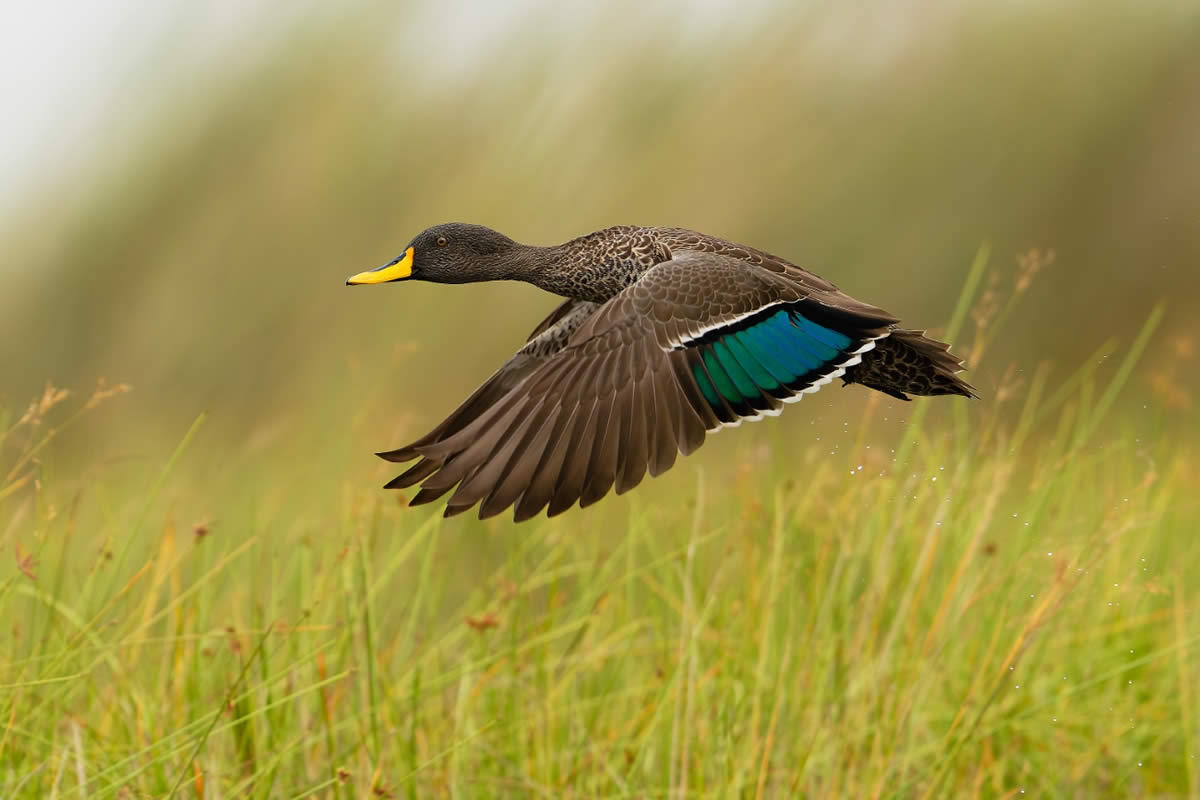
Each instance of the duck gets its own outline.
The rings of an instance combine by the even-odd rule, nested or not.
[[[481,520],[512,509],[515,522],[590,506],[614,490],[619,495],[671,468],[679,455],[691,455],[714,431],[770,416],[838,378],[907,401],[910,395],[978,397],[973,387],[957,376],[965,367],[946,344],[904,327],[893,314],[848,296],[830,282],[785,259],[756,248],[679,227],[612,226],[553,246],[527,246],[483,225],[446,222],[415,235],[400,255],[382,266],[348,277],[346,285],[371,285],[415,280],[447,284],[519,280],[565,299],[531,331],[524,345],[435,428],[407,445],[376,454],[391,463],[416,462],[384,486],[388,489],[418,488],[408,505],[431,503],[449,494],[443,514],[449,518],[478,506]]]

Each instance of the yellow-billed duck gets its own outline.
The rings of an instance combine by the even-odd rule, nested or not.
[[[527,520],[548,507],[549,516],[596,502],[614,487],[618,495],[636,486],[647,472],[656,476],[701,445],[707,433],[772,414],[838,377],[907,400],[907,394],[975,396],[972,387],[956,376],[963,363],[949,353],[948,346],[900,326],[893,315],[847,296],[831,283],[776,255],[686,229],[618,225],[550,247],[524,245],[479,224],[447,223],[417,234],[399,257],[380,268],[351,276],[346,284],[371,284],[414,279],[448,284],[519,279],[567,299],[533,330],[524,346],[435,429],[410,444],[378,455],[392,462],[418,461],[385,488],[421,487],[410,504],[430,503],[455,488],[444,513],[449,517],[479,504],[482,519],[515,505],[515,521]]]

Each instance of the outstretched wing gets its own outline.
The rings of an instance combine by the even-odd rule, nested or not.
[[[848,311],[840,293],[805,286],[787,277],[724,255],[685,251],[647,271],[640,280],[587,316],[563,348],[528,370],[510,390],[457,430],[409,449],[424,459],[413,470],[430,470],[399,486],[424,481],[412,504],[431,502],[453,489],[445,514],[461,513],[479,503],[481,519],[514,505],[517,522],[532,517],[546,507],[552,517],[578,502],[585,507],[615,489],[619,494],[637,485],[647,472],[655,476],[672,466],[678,453],[689,454],[703,443],[706,432],[771,413],[840,375],[889,330],[895,319],[875,308],[857,303]]]
[[[420,456],[419,448],[428,446],[459,432],[523,382],[533,371],[565,346],[571,334],[598,308],[598,304],[584,301],[568,300],[555,308],[530,334],[526,344],[446,418],[430,432],[410,444],[393,450],[377,453],[383,459],[394,462],[406,462]],[[442,463],[436,459],[422,458],[418,463],[387,484],[385,488],[402,488],[416,484],[435,471]]]

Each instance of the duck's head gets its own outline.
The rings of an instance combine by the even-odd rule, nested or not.
[[[464,223],[446,223],[428,228],[413,239],[400,256],[380,267],[351,276],[346,281],[346,285],[373,284],[413,279],[442,283],[464,283],[505,278],[507,260],[520,245],[502,234],[483,226]]]

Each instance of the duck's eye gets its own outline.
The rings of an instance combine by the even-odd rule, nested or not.
[[[436,243],[438,247],[445,246],[448,242],[445,236],[440,236],[436,239]]]

